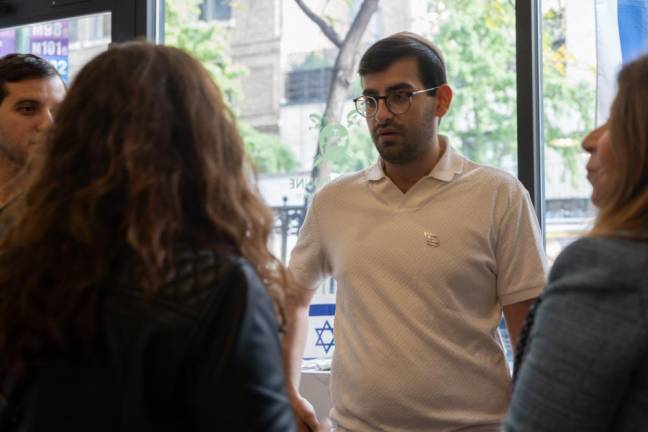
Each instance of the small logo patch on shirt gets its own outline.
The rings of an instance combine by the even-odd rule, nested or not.
[[[432,234],[432,233],[424,231],[425,244],[428,246],[436,247],[440,247],[440,242],[438,236]]]

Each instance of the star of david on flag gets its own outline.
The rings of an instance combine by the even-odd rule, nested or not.
[[[309,315],[307,339],[303,359],[311,359],[330,358],[334,355],[335,347],[334,332],[336,307],[335,303],[325,303],[314,303],[309,306]]]
[[[328,353],[331,348],[335,345],[335,342],[333,328],[330,324],[328,320],[326,320],[323,326],[315,329],[317,336],[317,341],[314,345],[323,347],[325,353]]]

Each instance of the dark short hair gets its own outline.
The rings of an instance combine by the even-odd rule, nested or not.
[[[436,45],[415,33],[407,32],[399,32],[375,42],[364,54],[360,61],[358,73],[361,77],[367,74],[384,71],[395,61],[405,58],[417,58],[420,78],[426,88],[438,86],[447,82],[445,64],[441,50]]]
[[[60,76],[54,66],[46,60],[32,54],[24,54],[14,53],[3,56],[0,60],[0,105],[8,94],[5,86],[5,82],[18,82],[31,79],[35,79],[46,78],[56,76]]]

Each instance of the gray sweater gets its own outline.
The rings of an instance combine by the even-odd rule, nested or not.
[[[577,241],[566,248],[556,261],[549,276],[549,282],[535,316],[526,355],[522,364],[513,394],[509,413],[504,423],[506,432],[619,431],[648,431],[648,242],[586,238]]]

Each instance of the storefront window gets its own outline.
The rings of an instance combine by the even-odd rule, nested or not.
[[[64,81],[69,82],[82,67],[86,63],[100,52],[106,50],[111,41],[111,13],[102,13],[88,16],[38,23],[12,28],[0,29],[0,56],[15,52],[35,54],[50,61],[57,69]]]
[[[517,170],[515,35],[515,7],[509,0],[406,0],[398,2],[379,2],[377,9],[368,9],[364,1],[307,1],[308,12],[292,1],[269,0],[264,2],[240,1],[233,4],[226,19],[203,19],[212,2],[200,0],[165,0],[165,43],[189,50],[207,66],[238,116],[240,128],[248,150],[256,162],[262,195],[278,216],[273,246],[277,256],[286,261],[295,243],[311,194],[332,178],[368,167],[376,160],[377,155],[363,119],[354,110],[352,98],[361,93],[360,81],[354,72],[347,79],[333,82],[346,34],[359,29],[361,36],[352,51],[360,54],[374,41],[398,31],[414,31],[432,39],[445,53],[450,85],[456,90],[452,109],[441,125],[441,132],[449,136],[452,144],[466,156],[478,162],[498,166],[516,176]],[[311,328],[306,357],[331,357],[334,347],[331,331],[335,306],[335,280],[326,280],[319,289],[311,309]],[[342,96],[331,103],[330,92],[339,92]],[[367,14],[368,20],[353,20],[359,14]],[[351,63],[350,70],[355,71],[358,65]]]
[[[585,167],[587,156],[581,147],[581,139],[594,127],[596,104],[596,48],[594,2],[586,2],[575,0],[544,0],[542,4],[543,22],[543,71],[545,159],[544,163],[546,224],[546,249],[551,264],[561,249],[586,231],[595,213],[590,201],[591,187],[586,179]]]

